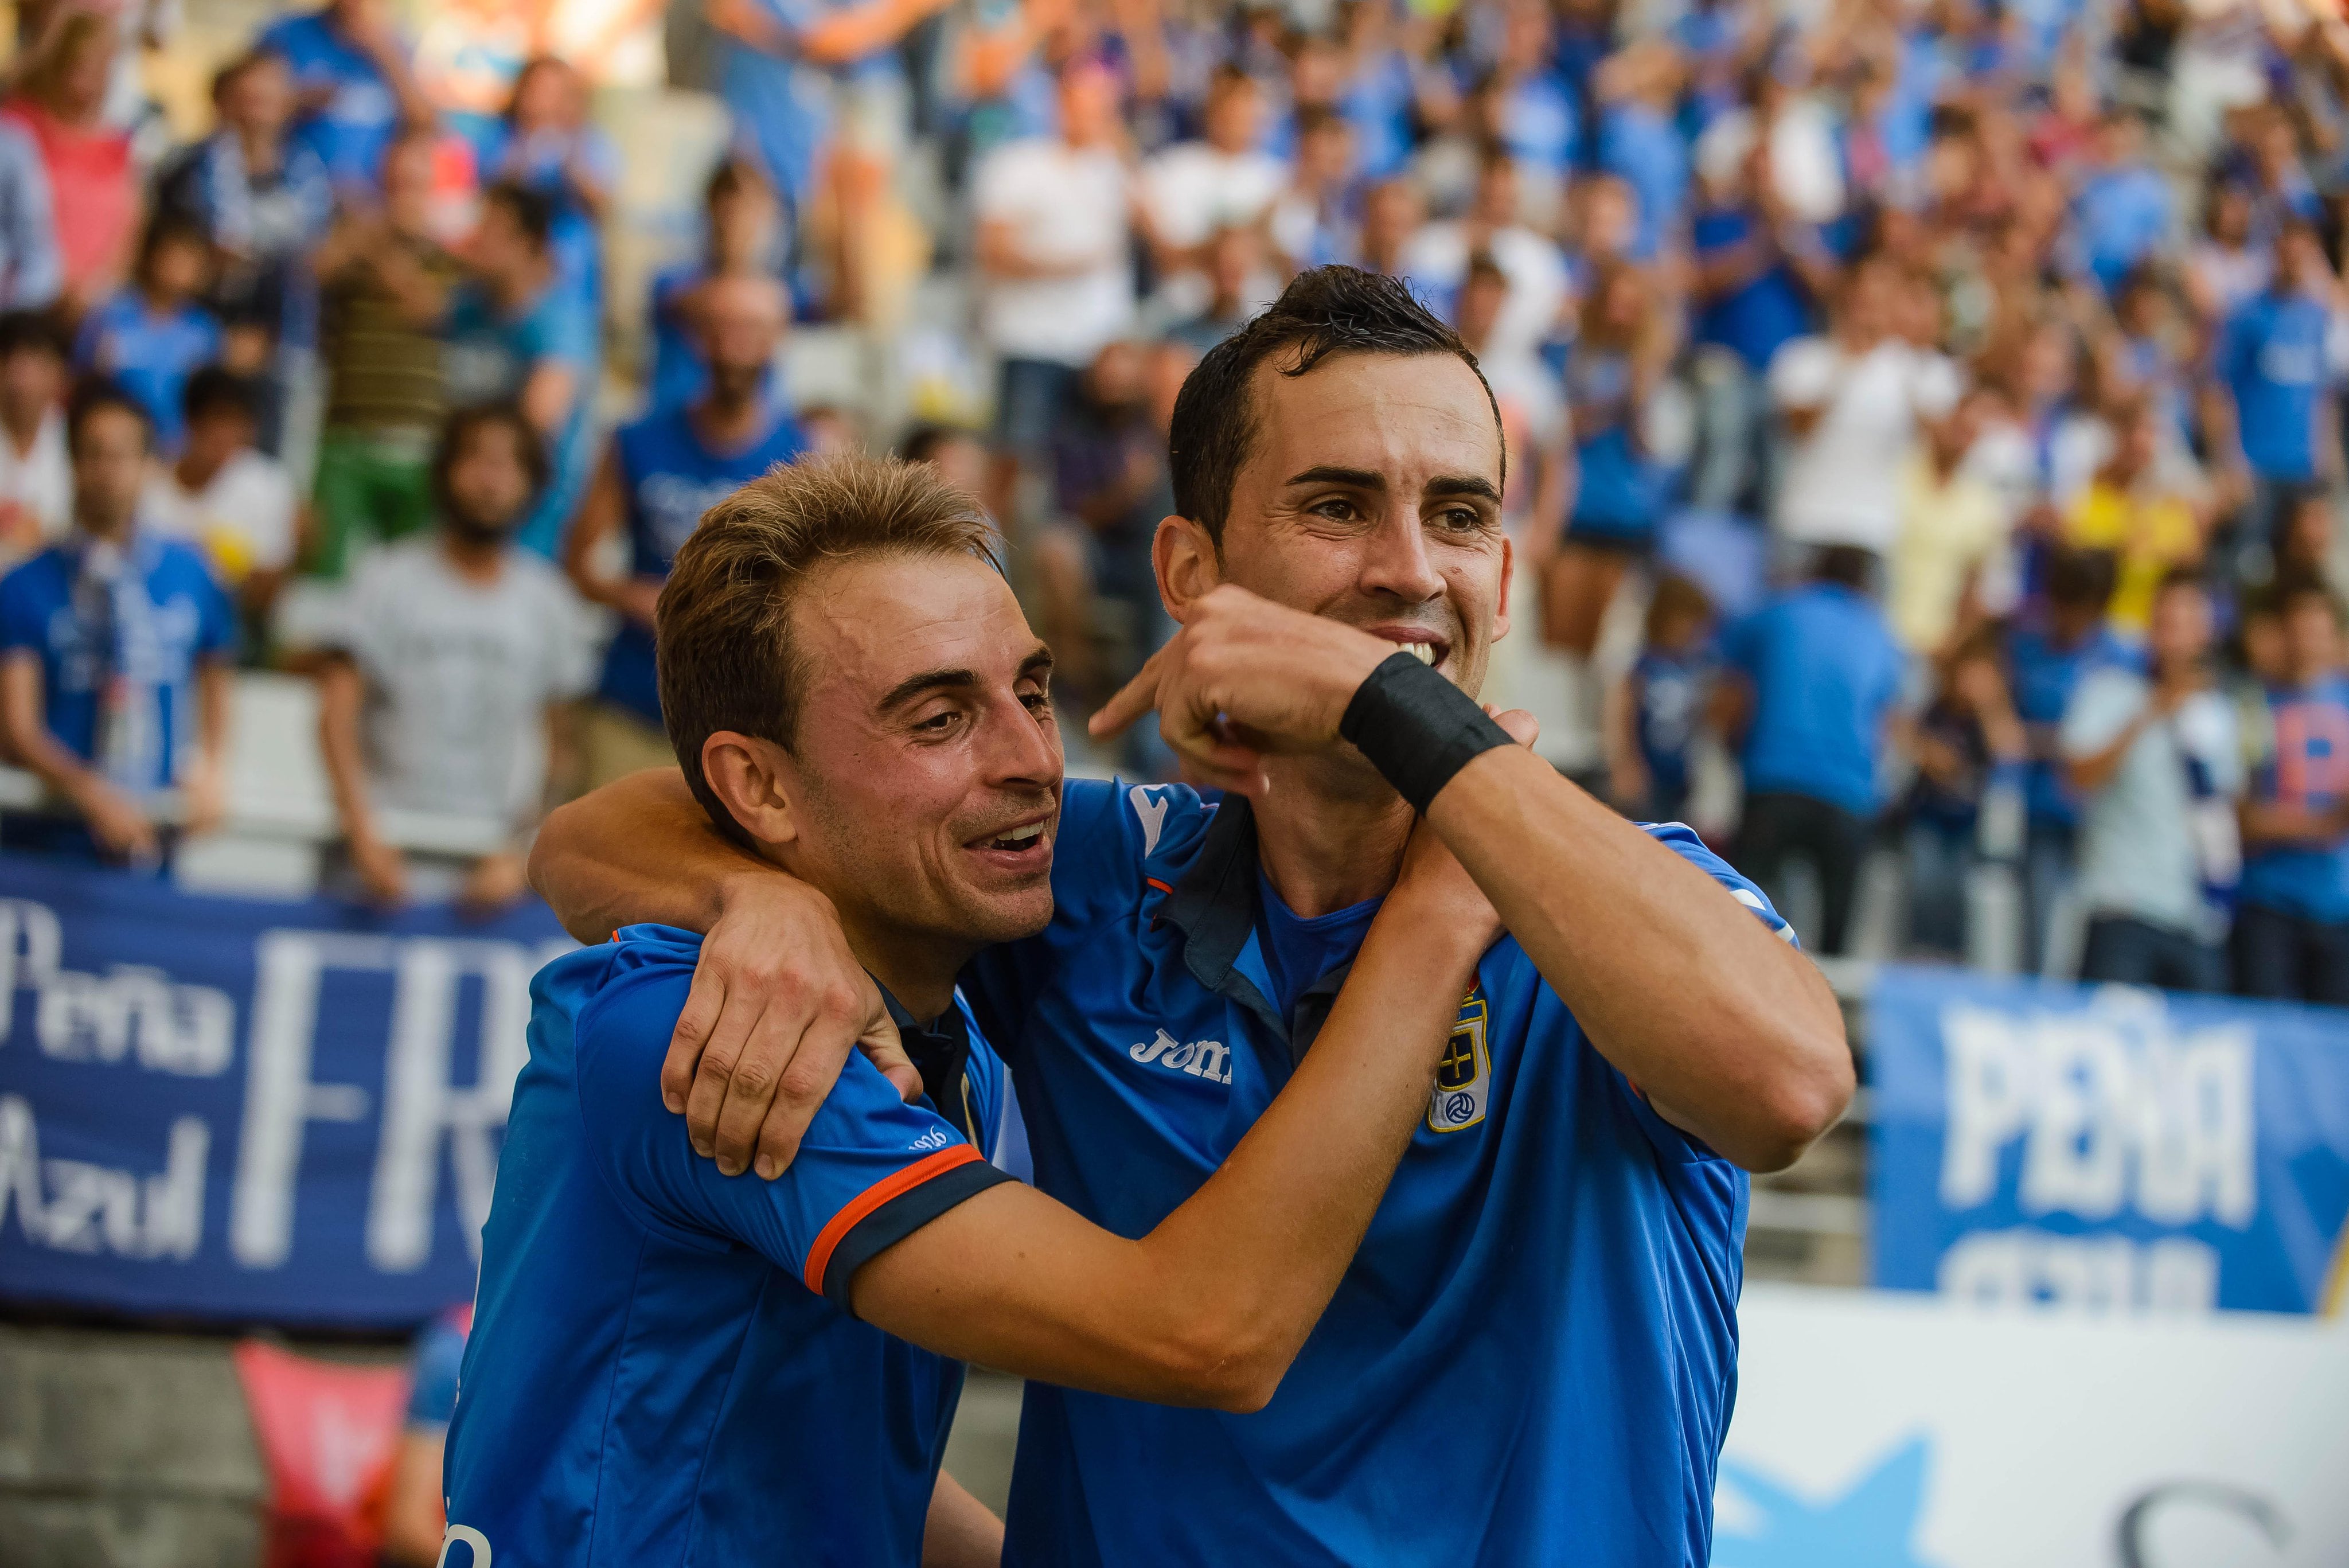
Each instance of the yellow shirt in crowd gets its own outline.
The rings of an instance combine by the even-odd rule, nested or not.
[[[1950,636],[1969,575],[1983,566],[2005,542],[2012,521],[1997,490],[1982,478],[1961,472],[1943,483],[1936,477],[1930,462],[1921,453],[1912,457],[1901,476],[1899,525],[1888,563],[1888,613],[1897,635],[1913,652],[1935,652]]]
[[[2075,546],[2113,552],[2116,562],[2116,587],[2108,607],[2108,620],[2119,630],[2141,636],[2147,628],[2152,603],[2162,577],[2172,568],[2196,561],[2201,553],[2201,532],[2191,504],[2175,493],[2137,493],[2100,477],[2078,495],[2064,519],[2065,540]]]

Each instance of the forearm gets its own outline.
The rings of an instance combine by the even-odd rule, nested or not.
[[[772,885],[793,881],[785,872],[730,844],[712,828],[678,769],[649,769],[616,781],[551,813],[541,827],[530,860],[530,880],[574,938],[586,942],[602,941],[619,925],[650,921],[707,933],[721,915],[729,888],[750,877]]]
[[[340,827],[347,839],[364,840],[375,836],[374,820],[366,785],[363,754],[358,730],[358,712],[362,697],[360,677],[347,663],[336,663],[321,671],[319,678],[319,749]]]
[[[2110,743],[2092,753],[2066,757],[2065,774],[2072,789],[2082,794],[2092,794],[2106,786],[2152,717],[2149,709],[2130,721]]]
[[[216,771],[225,766],[229,744],[233,677],[226,661],[214,657],[202,664],[196,678],[199,765]]]
[[[926,1519],[921,1561],[922,1568],[994,1568],[1000,1563],[1005,1530],[999,1520],[946,1471],[940,1470]]]
[[[2325,847],[2342,836],[2345,826],[2340,810],[2325,811],[2272,802],[2247,802],[2240,812],[2245,849],[2270,847]]]
[[[1853,1070],[1835,997],[1815,968],[1704,872],[1603,806],[1529,753],[1506,746],[1478,755],[1433,799],[1427,816],[1601,1053],[1672,1120],[1736,1163],[1754,1170],[1783,1168],[1839,1116],[1852,1091]]]
[[[874,4],[833,16],[801,34],[800,50],[809,60],[826,65],[847,65],[875,50],[894,45],[904,34],[926,16],[943,8],[947,0],[878,0]]]
[[[42,672],[36,656],[17,652],[0,663],[0,734],[5,734],[7,752],[19,765],[36,774],[52,791],[77,803],[98,780],[86,763],[58,742],[46,725],[41,685]]]
[[[859,1315],[929,1348],[1055,1383],[1161,1403],[1255,1409],[1268,1399],[1335,1290],[1426,1106],[1438,1052],[1454,1021],[1477,954],[1441,919],[1390,899],[1330,1018],[1295,1075],[1223,1165],[1195,1195],[1137,1242],[1096,1229],[1026,1188],[998,1188],[927,1228],[868,1262],[852,1286]]]

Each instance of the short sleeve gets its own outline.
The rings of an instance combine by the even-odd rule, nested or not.
[[[346,591],[335,597],[334,613],[319,617],[314,644],[348,655],[369,678],[379,680],[388,671],[395,657],[391,628],[398,620],[402,597],[398,569],[404,554],[397,548],[372,555],[359,563]]]
[[[255,568],[273,571],[290,565],[295,548],[298,503],[290,476],[281,468],[274,465],[255,469],[252,494],[254,514],[245,520],[250,533]]]
[[[1800,946],[1796,933],[1756,885],[1704,846],[1695,832],[1682,823],[1642,825],[1647,834],[1711,877],[1789,946]]]
[[[2059,732],[2060,750],[2066,759],[2075,760],[2093,755],[2109,746],[2143,708],[2145,697],[2141,683],[2124,671],[2107,669],[2093,671],[2081,683],[2065,709]]]
[[[599,670],[587,608],[574,596],[562,577],[548,576],[542,620],[548,701],[567,701],[585,694],[595,686]]]
[[[44,650],[47,616],[35,576],[42,559],[38,557],[0,576],[0,651],[27,649],[38,652]]]
[[[233,602],[208,568],[197,563],[193,576],[193,590],[202,607],[196,652],[202,657],[218,658],[234,655],[239,640],[238,622]]]
[[[772,1182],[750,1173],[730,1179],[692,1151],[683,1118],[667,1112],[658,1091],[660,1064],[689,986],[690,968],[683,963],[664,963],[615,975],[583,1010],[576,1035],[577,1095],[593,1155],[617,1200],[651,1230],[689,1246],[736,1244],[753,1250],[847,1312],[849,1283],[863,1262],[987,1188],[1009,1179],[935,1112],[905,1102],[868,1059],[854,1054],[812,1123],[791,1166]]]
[[[1676,823],[1642,825],[1648,835],[1711,877],[1785,944],[1799,948],[1797,935],[1758,887],[1708,849],[1692,829]],[[1639,1085],[1617,1072],[1613,1079],[1626,1090],[1623,1099],[1641,1133],[1669,1169],[1718,1168],[1727,1162],[1701,1138],[1664,1119]]]

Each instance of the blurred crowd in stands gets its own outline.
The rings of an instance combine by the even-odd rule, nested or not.
[[[2349,706],[2339,582],[2349,329],[2349,24],[2317,0],[448,0],[401,15],[373,0],[278,17],[217,61],[199,139],[181,142],[140,84],[181,21],[162,0],[25,0],[0,133],[0,738],[54,805],[5,819],[8,846],[152,864],[218,818],[236,660],[313,674],[347,892],[387,903],[428,893],[392,814],[490,817],[495,831],[447,890],[486,908],[522,893],[522,845],[547,800],[667,757],[653,674],[652,606],[673,550],[717,496],[797,452],[857,444],[939,464],[999,521],[1016,582],[1060,657],[1065,718],[1102,701],[1171,629],[1153,584],[1152,531],[1171,506],[1164,431],[1188,369],[1304,268],[1342,263],[1404,276],[1480,358],[1506,428],[1515,581],[1489,698],[1536,711],[1549,760],[1634,815],[1688,819],[1801,913],[1815,949],[1843,952],[1859,919],[1899,922],[1882,948],[2115,981],[2349,1004]],[[624,192],[658,107],[695,96],[729,127],[693,170],[698,233],[657,265],[636,265]],[[964,397],[797,399],[791,337],[852,342],[897,383],[923,323],[966,368]],[[1099,763],[1148,777],[1166,762],[1147,736]],[[1995,888],[2012,888],[2008,952],[1984,951]],[[1890,864],[1901,896],[1870,904],[1868,867]]]

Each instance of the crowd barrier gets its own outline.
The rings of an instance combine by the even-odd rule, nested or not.
[[[382,915],[331,900],[245,900],[185,894],[153,877],[0,855],[0,1293],[13,1302],[180,1319],[364,1329],[405,1327],[470,1294],[513,1077],[525,1056],[530,979],[547,958],[571,945],[546,908],[532,901],[488,923],[468,923],[443,907]]]
[[[2349,1292],[2349,1012],[2105,987],[1982,979],[1958,971],[1887,966],[1877,971],[1868,1001],[1875,1282],[1997,1304],[2043,1303],[2093,1311],[2342,1313]]]
[[[2349,1559],[2349,1342],[2344,1324],[2260,1313],[2101,1318],[2046,1308],[1991,1307],[1940,1296],[1751,1284],[1740,1307],[1740,1360],[1735,1409],[1720,1465],[1713,1568],[2336,1568]]]

